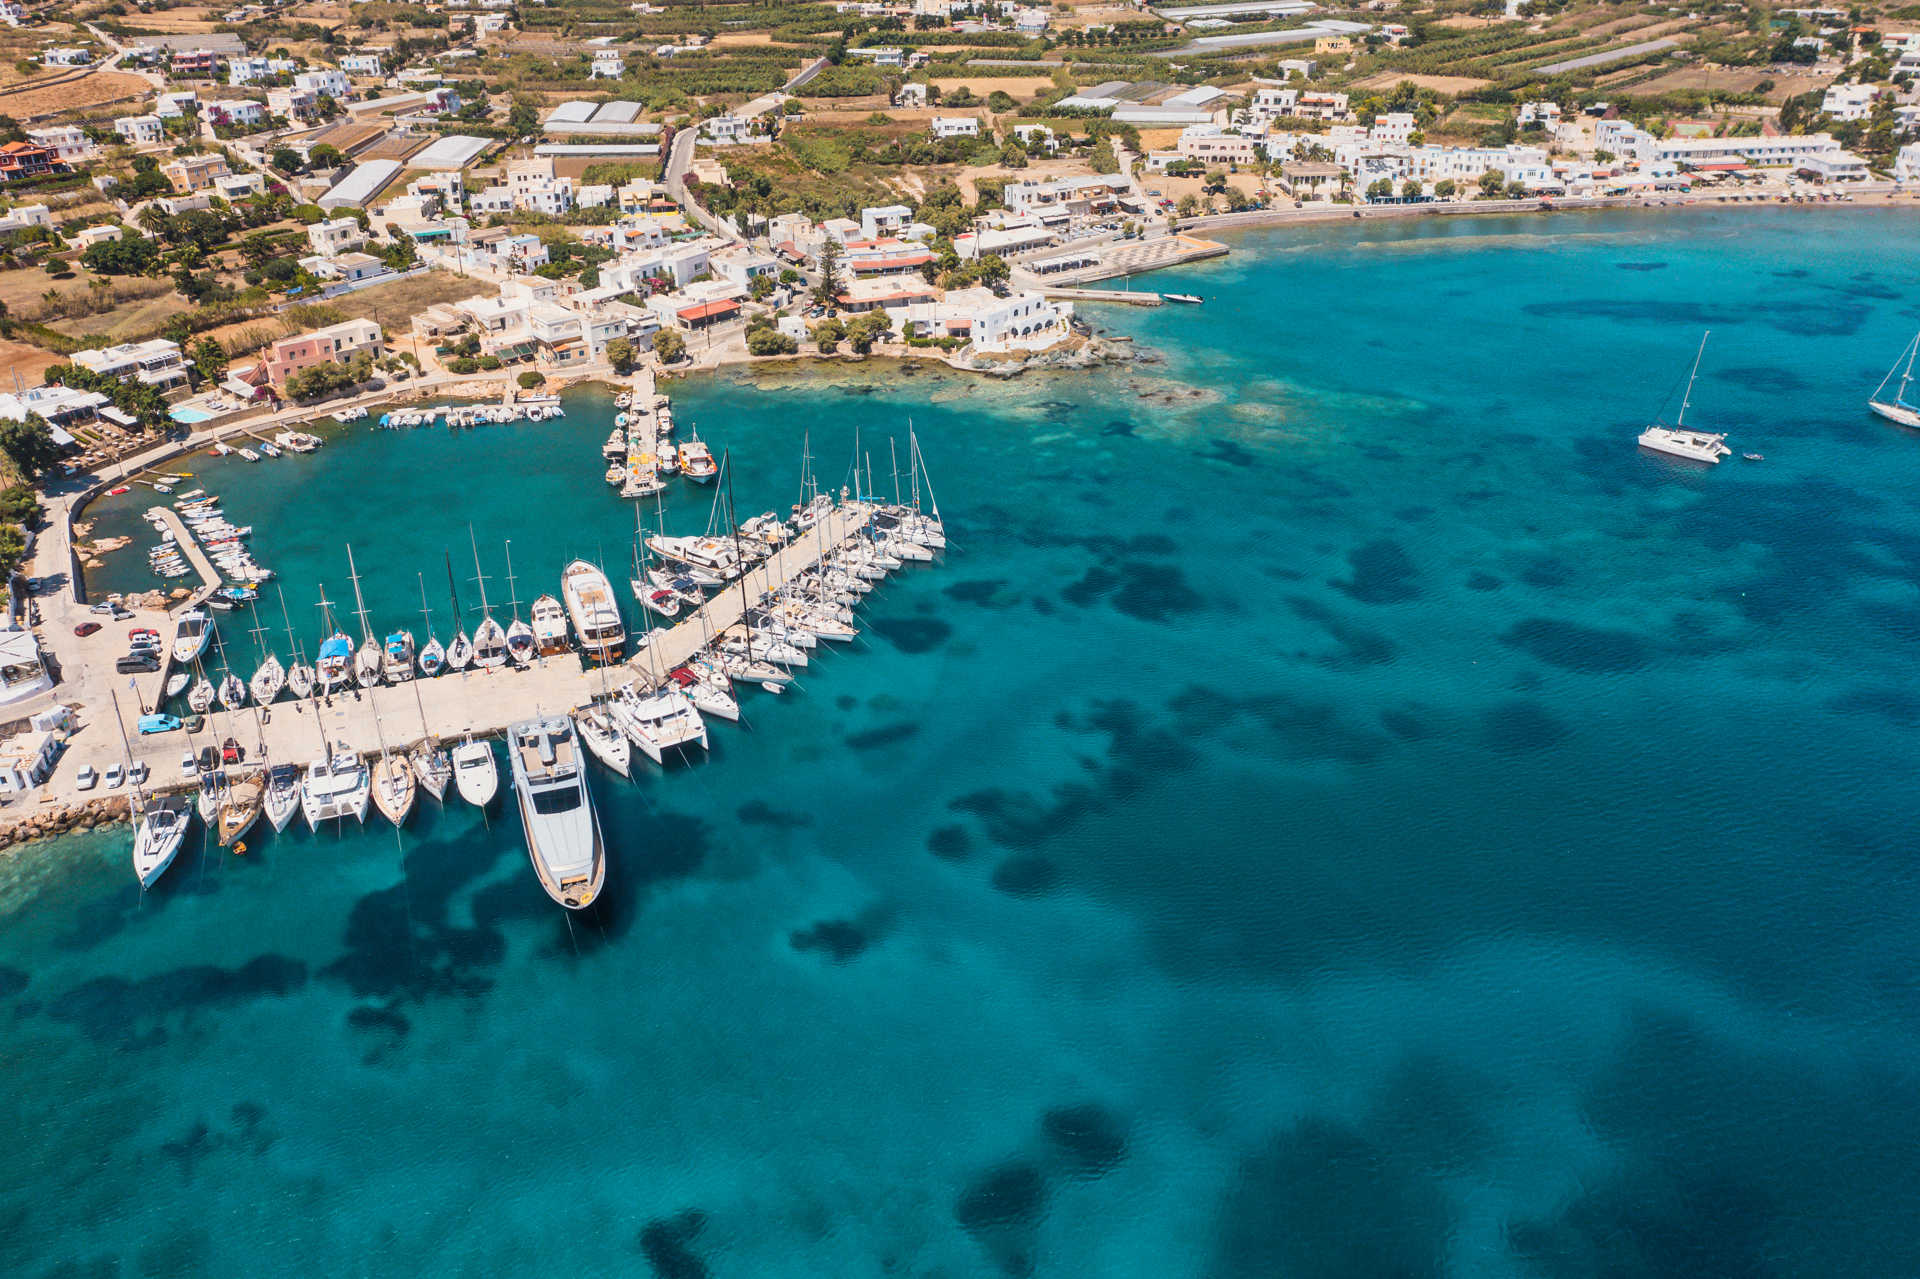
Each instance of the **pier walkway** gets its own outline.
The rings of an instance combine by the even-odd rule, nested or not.
[[[844,503],[805,535],[745,574],[747,601],[737,581],[678,624],[656,635],[650,645],[624,662],[589,669],[574,651],[535,660],[529,667],[466,671],[395,685],[341,692],[319,702],[282,700],[269,707],[211,711],[201,732],[137,736],[135,723],[141,708],[123,696],[119,709],[135,757],[151,767],[150,790],[194,786],[198,776],[179,767],[182,755],[232,738],[245,750],[247,765],[259,762],[263,750],[273,762],[306,765],[330,746],[368,755],[407,747],[429,734],[444,741],[500,733],[511,723],[539,714],[565,712],[634,682],[650,688],[708,644],[710,638],[738,622],[746,606],[788,582],[867,526],[873,508],[859,502]],[[95,737],[86,761],[103,770],[121,758],[117,733]]]
[[[161,515],[162,521],[173,534],[175,542],[204,584],[202,590],[187,606],[197,605],[222,584],[223,579],[199,542],[172,506],[162,505],[155,508]]]

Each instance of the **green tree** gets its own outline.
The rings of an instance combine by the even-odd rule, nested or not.
[[[533,99],[526,97],[516,97],[508,113],[507,124],[510,131],[517,136],[531,135],[538,128],[539,120],[537,103]]]
[[[677,330],[663,329],[654,338],[654,351],[663,364],[673,364],[679,362],[686,355],[686,344],[684,338]]]
[[[1451,179],[1443,179],[1435,184],[1433,195],[1440,199],[1449,199],[1454,196],[1457,190],[1457,184]]]
[[[12,523],[24,525],[30,522],[38,512],[39,506],[38,494],[30,485],[17,484],[0,491],[0,520]]]
[[[355,379],[346,366],[328,361],[294,373],[288,377],[285,387],[286,394],[292,400],[309,400],[342,391],[355,384]]]
[[[1491,169],[1482,173],[1478,181],[1478,186],[1483,198],[1497,198],[1502,194],[1506,184],[1506,178],[1500,171]]]
[[[1120,167],[1118,159],[1110,140],[1102,139],[1092,150],[1089,163],[1096,174],[1109,174],[1119,172]]]
[[[1421,185],[1417,180],[1409,178],[1404,181],[1401,187],[1401,194],[1404,199],[1417,199],[1422,193]]]
[[[0,453],[5,455],[19,475],[30,481],[53,467],[62,455],[62,448],[54,441],[49,423],[37,413],[29,412],[23,420],[0,423]]]
[[[756,275],[751,280],[749,284],[750,295],[754,301],[762,301],[772,293],[775,286],[773,280],[765,275]]]
[[[117,240],[104,240],[90,246],[81,255],[81,263],[89,270],[100,275],[136,275],[144,273],[158,261],[159,249],[151,240],[135,235],[128,234]]]
[[[841,254],[841,247],[838,241],[829,235],[825,239],[819,252],[820,281],[815,287],[812,294],[815,302],[830,313],[837,309],[840,284],[839,266]]]
[[[635,362],[636,354],[633,344],[627,338],[616,338],[607,343],[605,350],[605,356],[614,373],[623,376],[631,372]]]
[[[1374,201],[1391,198],[1393,191],[1393,183],[1390,178],[1382,177],[1369,184],[1365,191],[1369,201]]]
[[[746,343],[749,354],[756,356],[765,356],[797,353],[798,345],[794,339],[772,327],[755,327],[747,334]]]
[[[516,380],[518,385],[524,390],[532,390],[544,384],[545,379],[543,374],[535,370],[528,370],[519,374]],[[631,368],[631,344],[624,339],[615,340],[626,344],[628,349],[628,364]]]
[[[217,383],[223,378],[228,366],[228,357],[220,342],[210,337],[204,337],[194,344],[189,353],[190,359],[203,378]]]
[[[820,354],[831,354],[837,350],[839,344],[845,337],[845,327],[838,319],[828,318],[815,325],[811,331],[811,336]]]

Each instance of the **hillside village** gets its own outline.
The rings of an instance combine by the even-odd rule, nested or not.
[[[489,376],[527,388],[647,362],[666,370],[798,355],[893,353],[994,372],[1103,357],[1083,310],[1098,283],[1227,251],[1208,231],[1266,221],[1651,202],[1818,201],[1897,197],[1920,169],[1920,6],[1890,11],[1497,0],[1323,6],[1304,0],[1247,0],[1157,8],[1107,3],[589,3],[32,5],[0,0],[11,64],[0,81],[0,350],[8,369],[0,416],[16,468],[29,473],[62,453],[92,462],[138,446],[150,433],[421,380]]]

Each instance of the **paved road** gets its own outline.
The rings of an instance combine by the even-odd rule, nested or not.
[[[1604,51],[1536,68],[1535,75],[1555,75],[1587,67],[1603,65],[1628,58],[1662,50],[1677,47],[1677,42],[1671,39],[1664,38],[1633,45]]]
[[[698,139],[698,127],[689,125],[676,134],[671,144],[664,182],[669,196],[677,201],[705,230],[727,241],[739,239],[727,225],[697,203],[687,188],[685,179]]]

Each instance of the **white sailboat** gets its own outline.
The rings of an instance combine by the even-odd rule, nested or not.
[[[610,722],[599,706],[588,706],[574,712],[573,719],[580,737],[590,753],[604,765],[624,777],[630,776],[630,744],[628,738]]]
[[[476,577],[481,596],[483,619],[473,635],[471,663],[476,669],[489,670],[505,665],[508,659],[505,631],[490,614],[485,591],[485,576],[480,569],[475,541],[474,546]],[[470,540],[474,536],[470,528]]]
[[[1655,451],[1689,460],[1715,465],[1724,457],[1731,455],[1732,450],[1726,446],[1724,433],[1709,433],[1685,428],[1684,421],[1709,332],[1703,338],[1687,383],[1680,410],[1674,426],[1650,425],[1638,437],[1639,446]]]
[[[363,640],[354,657],[354,676],[362,687],[372,689],[380,683],[383,664],[383,649],[370,628],[350,543],[347,548],[350,568],[350,578],[355,594],[356,607],[355,614],[362,624]]]
[[[301,806],[310,829],[317,829],[323,822],[350,817],[363,823],[371,793],[370,775],[365,765],[355,753],[337,749],[331,756],[313,761],[308,767],[301,789]]]
[[[284,831],[299,808],[301,792],[299,770],[293,764],[272,765],[267,769],[263,802],[264,814],[276,832]]]
[[[315,682],[315,673],[312,667],[301,660],[299,646],[292,627],[284,596],[284,590],[279,591],[292,660],[285,673],[286,686],[295,698],[304,700],[312,692]],[[269,804],[273,791],[269,786]]]
[[[1920,332],[1915,336],[1869,400],[1868,406],[1872,412],[1888,420],[1909,428],[1920,429],[1920,407],[1907,402],[1907,393],[1912,382],[1916,355],[1920,355]],[[1883,398],[1888,382],[1893,381],[1895,370],[1899,372],[1899,388],[1891,400]]]
[[[537,654],[537,645],[531,625],[518,616],[518,606],[511,561],[511,543],[508,539],[505,551],[509,592],[509,606],[513,609],[512,620],[505,633],[505,641],[508,655],[516,666],[523,667],[529,665]]]
[[[192,819],[193,806],[189,799],[179,795],[145,799],[136,788],[134,799],[137,823],[132,855],[133,867],[143,890],[152,886],[169,866],[181,847]]]

